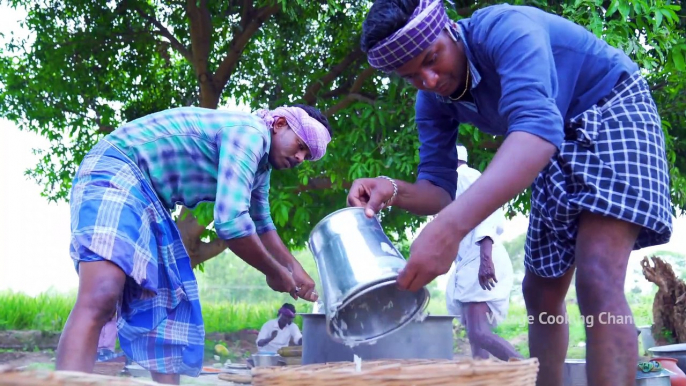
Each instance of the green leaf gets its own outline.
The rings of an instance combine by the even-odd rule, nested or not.
[[[675,47],[672,52],[672,59],[675,66],[679,71],[686,71],[686,60],[684,56],[684,54],[686,51],[682,51],[680,47]]]
[[[622,16],[622,19],[626,20],[629,16],[631,10],[630,5],[627,1],[623,0],[618,0],[619,2],[619,11]]]

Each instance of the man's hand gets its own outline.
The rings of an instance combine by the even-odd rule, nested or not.
[[[313,280],[306,272],[299,263],[296,262],[293,266],[292,276],[296,284],[299,288],[299,292],[296,294],[302,299],[313,302],[317,300],[318,296],[315,290],[315,283]]]
[[[479,282],[482,288],[482,289],[490,291],[498,281],[495,275],[495,271],[492,259],[492,248],[493,240],[486,236],[480,243],[480,253]]]
[[[294,279],[290,271],[286,267],[280,266],[271,273],[266,275],[266,280],[269,287],[273,290],[277,292],[282,292],[289,293],[293,298],[297,300],[299,298],[296,294],[296,284]]]
[[[366,208],[365,213],[370,218],[387,206],[393,206],[407,211],[415,215],[424,216],[434,215],[450,204],[451,198],[447,191],[426,180],[420,180],[415,183],[409,183],[401,180],[393,179],[398,188],[397,194],[393,199],[394,186],[390,181],[384,178],[362,178],[354,181],[347,198],[348,206]],[[387,201],[392,198],[391,202]]]
[[[276,338],[278,334],[278,331],[276,330],[274,330],[271,335],[271,339],[269,340],[272,340]]]
[[[364,178],[355,180],[351,186],[347,201],[349,206],[358,207],[365,207],[365,214],[371,218],[384,208],[389,199],[393,198],[394,186],[390,181],[380,178]]]
[[[438,276],[447,273],[458,252],[459,244],[464,235],[457,235],[452,228],[442,222],[442,216],[439,215],[425,227],[417,238],[412,244],[410,250],[410,257],[406,266],[400,273],[397,281],[400,288],[415,292],[428,284]]]

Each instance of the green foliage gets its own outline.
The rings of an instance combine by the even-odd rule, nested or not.
[[[69,296],[62,296],[54,294],[41,294],[35,297],[30,297],[22,293],[16,293],[9,291],[0,292],[0,330],[7,330],[12,329],[16,330],[33,329],[45,331],[58,331],[62,329],[71,310],[74,304],[75,299]]]
[[[0,330],[26,330],[61,331],[75,302],[75,296],[55,293],[49,294],[43,294],[33,297],[20,293],[6,291],[0,293]],[[265,322],[276,317],[276,312],[283,303],[275,299],[266,298],[253,303],[221,301],[215,302],[207,302],[203,301],[202,310],[206,333],[217,332],[231,333],[246,329],[260,329]],[[296,321],[301,327],[301,322],[298,317]]]
[[[176,106],[231,107],[235,102],[253,109],[298,102],[316,105],[328,115],[335,134],[326,157],[320,162],[274,173],[270,197],[274,221],[288,247],[302,248],[312,227],[324,216],[346,205],[347,187],[354,178],[384,175],[413,182],[418,161],[418,144],[413,109],[416,90],[401,80],[370,69],[358,46],[361,25],[371,1],[272,1],[268,0],[212,2],[204,0],[188,3],[131,0],[115,2],[72,0],[10,0],[5,3],[28,11],[22,24],[30,33],[29,38],[13,35],[0,53],[0,115],[50,140],[50,150],[43,152],[40,162],[27,173],[45,188],[44,195],[51,200],[67,200],[72,177],[80,161],[97,140],[119,124],[152,112]],[[563,16],[582,25],[631,56],[645,71],[663,120],[672,180],[672,195],[675,211],[686,207],[686,142],[685,11],[673,0],[576,0],[548,2],[516,0],[514,4],[532,5]],[[467,146],[476,169],[485,170],[500,140],[462,124],[459,140]],[[417,230],[423,219],[394,209],[383,214],[383,225],[395,243],[405,239],[406,230]],[[445,2],[453,19],[469,16],[474,10],[497,2]],[[529,192],[525,191],[508,205],[508,215],[529,212]],[[203,205],[194,212],[207,224],[211,224],[211,205]],[[207,238],[216,236],[210,227]]]

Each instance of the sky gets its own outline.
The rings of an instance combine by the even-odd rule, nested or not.
[[[8,289],[34,295],[52,289],[62,292],[74,290],[78,285],[78,278],[69,255],[69,207],[65,202],[50,203],[40,195],[41,187],[34,181],[25,176],[24,172],[36,164],[37,158],[32,152],[33,148],[47,149],[48,141],[34,133],[21,131],[12,123],[0,118],[0,201],[3,205],[0,217],[0,291]],[[639,262],[646,254],[662,250],[668,250],[686,254],[686,238],[677,236],[686,234],[686,216],[675,219],[674,236],[669,244],[637,251],[632,254],[627,285],[633,282],[633,268],[640,267]],[[14,30],[16,34],[20,29],[17,22],[23,15],[2,4],[0,8],[0,33],[7,35]],[[506,223],[503,239],[510,240],[525,232],[528,221],[525,216],[519,216]],[[445,275],[437,280],[442,288],[445,284]],[[649,284],[640,276],[638,280],[647,285]],[[0,37],[0,44],[5,40]]]

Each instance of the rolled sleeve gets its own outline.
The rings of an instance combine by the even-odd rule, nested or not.
[[[518,131],[527,132],[538,136],[559,148],[564,138],[563,119],[556,102],[558,94],[558,81],[555,61],[551,46],[549,33],[540,23],[518,10],[508,9],[485,18],[475,34],[475,39],[489,57],[500,77],[501,93],[499,104],[499,113],[507,118],[508,126],[507,134]]]
[[[249,213],[255,225],[257,234],[262,234],[276,229],[272,219],[270,211],[269,196],[271,169],[259,175],[256,180],[255,187],[252,191]]]
[[[416,111],[415,117],[420,144],[419,151],[418,180],[427,180],[445,190],[454,201],[457,184],[457,154],[456,145],[459,123],[447,110],[447,105],[443,106],[430,94],[420,91],[418,94],[415,107]]]
[[[266,154],[268,147],[267,139],[258,129],[248,126],[223,128],[218,135],[219,160],[217,182],[217,192],[214,211],[215,229],[219,237],[226,240],[248,236],[256,232],[256,226],[249,213],[251,204],[252,188],[261,158]]]

